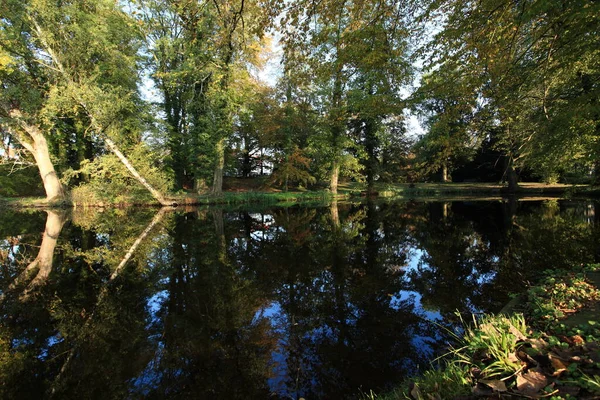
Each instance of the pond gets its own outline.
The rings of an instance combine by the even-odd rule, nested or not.
[[[153,209],[129,209],[20,212],[0,209],[0,398],[62,398],[149,399],[167,398],[264,399],[334,399],[381,391],[427,367],[447,346],[447,331],[460,328],[460,315],[470,318],[471,313],[497,312],[544,269],[600,261],[600,203],[585,200],[505,201],[501,200],[460,202],[373,202],[244,209],[213,208],[160,211]]]

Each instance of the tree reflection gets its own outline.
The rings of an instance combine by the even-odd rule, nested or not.
[[[507,301],[509,292],[518,291],[542,269],[595,261],[599,255],[596,205],[562,201],[528,202],[513,200],[490,202],[418,203],[335,203],[319,208],[277,208],[260,212],[193,209],[162,214],[152,210],[111,210],[74,214],[71,223],[59,213],[38,214],[11,216],[24,222],[0,224],[0,285],[4,298],[0,306],[0,398],[90,398],[101,392],[108,398],[333,398],[357,396],[360,391],[381,390],[414,372],[445,344],[439,325],[453,326],[454,312],[496,311]]]
[[[170,236],[169,256],[162,267],[164,272],[164,300],[156,311],[151,330],[152,335],[156,340],[154,357],[141,378],[139,392],[145,398],[161,398],[168,397],[201,398],[213,396],[221,398],[265,398],[269,392],[266,382],[270,372],[269,364],[273,344],[267,319],[255,315],[264,299],[252,277],[237,269],[228,256],[223,212],[219,210],[208,213],[189,213],[175,216]],[[154,376],[151,380],[143,381],[149,376]]]

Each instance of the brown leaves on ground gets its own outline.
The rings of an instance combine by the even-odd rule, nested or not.
[[[527,396],[534,396],[537,394],[548,385],[548,378],[539,368],[535,368],[527,371],[526,373],[519,373],[516,378],[517,393]]]
[[[582,371],[591,376],[599,374],[598,361],[600,361],[600,345],[595,342],[586,344],[582,338],[577,336],[561,337],[563,345],[550,347],[543,339],[529,339],[521,340],[517,349],[510,357],[511,361],[518,360],[521,367],[515,374],[500,379],[490,380],[482,377],[480,368],[471,368],[471,376],[475,384],[472,389],[472,399],[499,399],[528,398],[535,399],[557,395],[566,395],[577,396],[582,395],[582,388],[566,384],[562,378],[568,373],[577,370]]]
[[[469,373],[474,384],[471,395],[460,399],[511,399],[524,398],[535,399],[569,395],[578,398],[599,398],[579,387],[569,383],[568,373],[578,370],[590,376],[600,375],[600,344],[596,342],[584,343],[580,336],[562,337],[562,345],[551,346],[542,339],[527,339],[519,341],[517,348],[510,358],[520,364],[520,369],[512,375],[497,379],[486,379],[480,368],[476,367],[471,368]],[[432,394],[422,392],[417,385],[412,384],[409,396],[416,400],[426,399],[433,400],[443,398],[443,388],[436,387]]]

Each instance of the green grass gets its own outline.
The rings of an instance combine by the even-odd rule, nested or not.
[[[413,184],[403,183],[376,183],[374,189],[379,197],[392,198],[417,198],[426,196],[433,197],[444,195],[501,195],[505,193],[507,189],[506,185],[494,183],[417,183]],[[568,194],[582,190],[587,190],[588,185],[545,184],[541,183],[526,183],[521,183],[517,194],[522,195],[561,194]],[[340,193],[344,193],[352,196],[358,196],[363,195],[366,188],[364,183],[349,182],[340,185]]]
[[[193,205],[197,204],[201,205],[218,204],[245,204],[260,203],[265,204],[306,202],[315,201],[321,202],[331,200],[335,197],[331,193],[324,191],[307,191],[303,192],[274,192],[270,193],[264,192],[225,192],[220,195],[208,195],[175,197],[174,200],[180,202],[181,205],[186,204]]]

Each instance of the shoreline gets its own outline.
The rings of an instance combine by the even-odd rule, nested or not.
[[[570,270],[552,270],[542,274],[540,281],[511,301],[498,314],[486,314],[468,324],[464,323],[464,336],[458,336],[446,355],[439,358],[439,363],[424,371],[417,376],[400,384],[393,390],[379,395],[374,393],[363,395],[363,399],[375,400],[424,399],[510,399],[514,398],[597,399],[600,391],[600,264],[591,264],[586,266],[578,266]]]
[[[504,185],[484,183],[455,183],[383,184],[376,185],[372,193],[368,195],[365,184],[350,183],[341,185],[338,194],[334,195],[327,190],[313,190],[282,192],[272,191],[226,191],[219,195],[188,194],[165,196],[176,207],[185,206],[263,204],[273,204],[290,203],[299,204],[320,201],[359,199],[406,200],[459,201],[490,201],[514,198],[520,201],[528,201],[554,199],[577,196],[586,197],[594,197],[600,195],[599,190],[589,185],[568,185],[564,184],[548,185],[536,183],[522,183],[518,192],[509,193]],[[155,199],[131,199],[112,202],[108,200],[95,203],[77,202],[79,201],[49,202],[43,198],[0,198],[0,207],[31,208],[102,208],[113,207],[117,208],[136,207],[162,207]]]

